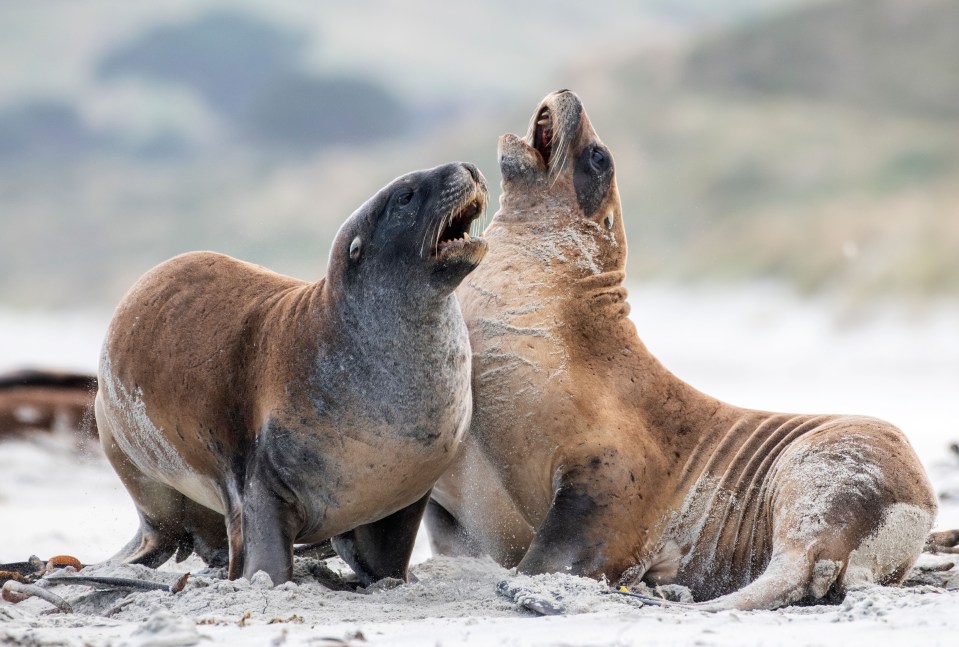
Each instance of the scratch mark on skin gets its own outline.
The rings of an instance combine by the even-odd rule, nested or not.
[[[500,336],[509,334],[523,336],[541,337],[548,339],[555,339],[549,329],[545,327],[525,326],[515,326],[498,319],[488,318],[480,318],[475,321],[474,325],[479,328],[483,329],[483,333],[492,336]]]

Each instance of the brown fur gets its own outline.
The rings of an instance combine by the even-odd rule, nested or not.
[[[780,414],[739,408],[709,397],[677,378],[647,351],[628,316],[624,278],[626,240],[615,176],[606,184],[589,177],[606,172],[601,152],[595,169],[588,163],[596,147],[607,153],[574,94],[564,91],[548,96],[538,108],[525,140],[506,134],[499,140],[504,192],[499,210],[485,234],[491,248],[485,262],[458,290],[474,353],[474,417],[462,453],[435,488],[427,519],[437,552],[488,553],[505,565],[530,573],[558,571],[628,583],[679,583],[691,588],[697,600],[717,598],[711,608],[773,607],[837,592],[860,582],[898,582],[918,555],[937,509],[935,498],[919,461],[901,432],[886,422],[864,417]],[[604,188],[602,196],[590,194],[590,186]]]
[[[36,370],[22,370],[0,375],[0,436],[37,430],[49,432],[62,431],[80,434],[79,440],[98,437],[93,412],[93,401],[96,389],[96,377],[92,375]]]
[[[467,332],[452,291],[484,256],[485,242],[460,240],[449,231],[466,226],[485,206],[486,182],[471,164],[451,164],[397,178],[353,214],[336,235],[326,278],[311,284],[218,254],[204,252],[181,255],[146,273],[119,304],[103,345],[96,409],[104,450],[135,501],[142,521],[138,535],[116,557],[124,561],[158,565],[173,553],[194,550],[211,563],[229,562],[231,578],[265,569],[276,584],[291,577],[293,543],[329,540],[365,584],[386,576],[404,578],[417,527],[432,484],[447,467],[470,419],[470,361]]]

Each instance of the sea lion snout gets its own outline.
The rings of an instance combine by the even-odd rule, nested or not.
[[[533,115],[526,135],[522,138],[509,132],[499,139],[498,154],[504,184],[518,179],[522,182],[524,190],[530,190],[535,186],[542,193],[555,182],[566,167],[570,145],[578,136],[583,112],[581,102],[575,94],[567,90],[549,95],[543,100]]]
[[[498,159],[504,186],[508,183],[521,182],[525,185],[527,190],[531,190],[535,184],[542,184],[541,190],[545,190],[546,166],[538,152],[526,143],[523,139],[512,133],[506,133],[498,139]]]
[[[602,226],[605,231],[613,231],[622,216],[612,155],[593,129],[579,96],[569,90],[561,90],[547,95],[534,110],[526,135],[522,137],[512,134],[503,135],[498,142],[499,160],[503,181],[502,213],[508,214],[503,219],[541,219],[546,214],[554,215],[573,214],[574,220],[555,224],[574,224],[584,218]],[[618,228],[614,235],[622,239]]]
[[[472,225],[486,210],[488,195],[487,182],[477,167],[468,163],[454,162],[428,169],[415,171],[396,178],[369,200],[344,223],[334,241],[331,256],[330,276],[353,285],[362,282],[375,283],[379,288],[359,292],[376,299],[398,290],[412,295],[415,286],[426,288],[435,297],[445,298],[484,257],[487,249],[486,241],[470,232]],[[414,275],[423,280],[410,281]]]
[[[564,89],[547,95],[534,112],[527,133],[522,139],[512,134],[503,135],[499,141],[499,159],[504,182],[521,178],[527,186],[537,180],[549,180],[541,183],[552,185],[567,166],[571,147],[579,137],[584,121],[588,126],[588,120],[583,120],[584,112],[581,100],[575,93]]]
[[[470,230],[474,222],[486,212],[488,200],[488,187],[485,177],[474,164],[457,162],[435,169],[440,175],[437,196],[426,217],[430,219],[422,246],[427,258],[435,263],[434,273],[465,276],[483,259],[487,250],[487,242],[476,234],[471,235]]]

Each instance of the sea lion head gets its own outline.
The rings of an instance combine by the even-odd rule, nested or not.
[[[469,236],[470,225],[486,210],[488,192],[485,178],[473,164],[451,163],[430,169],[415,171],[398,177],[363,204],[341,227],[335,238],[330,255],[328,281],[357,295],[388,296],[402,292],[414,298],[449,295],[486,255],[487,243],[482,238]]]
[[[499,139],[498,151],[503,190],[500,209],[495,218],[501,222],[526,222],[588,235],[597,244],[597,260],[602,271],[621,270],[625,265],[626,249],[621,202],[616,183],[613,156],[594,130],[579,97],[569,90],[559,90],[546,96],[534,112],[526,135],[522,138],[508,132]]]

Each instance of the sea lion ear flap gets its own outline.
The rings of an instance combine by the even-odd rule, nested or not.
[[[350,245],[349,251],[349,255],[350,259],[354,262],[358,260],[362,252],[362,240],[360,236],[356,236],[352,241]]]

